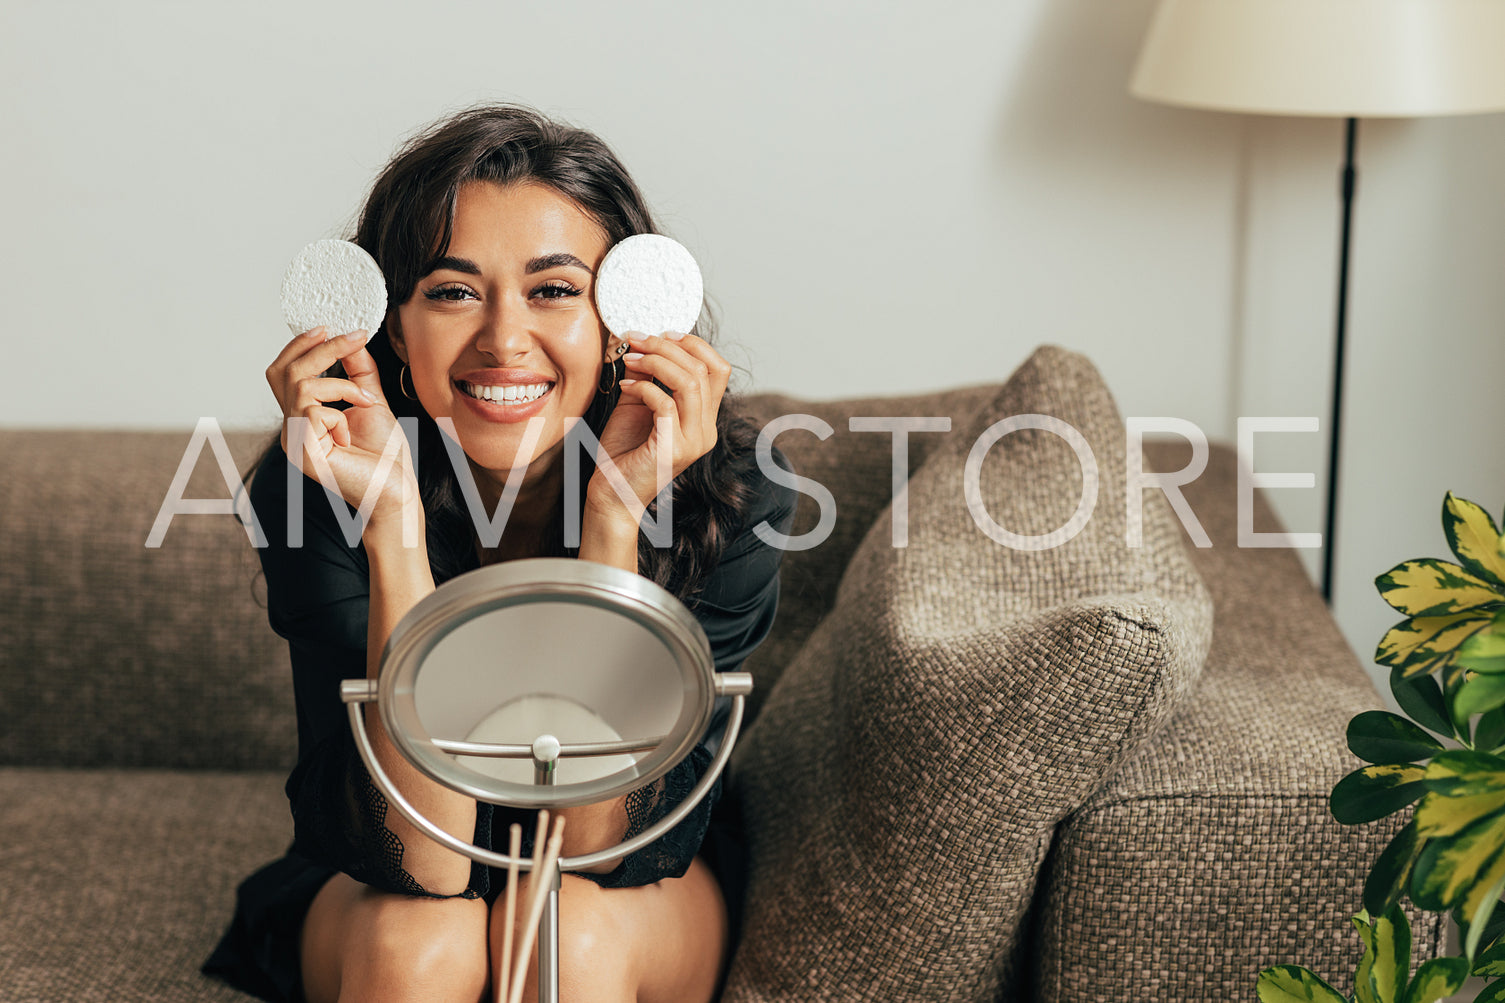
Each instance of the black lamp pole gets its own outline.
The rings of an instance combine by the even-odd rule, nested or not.
[[[1334,363],[1327,492],[1326,522],[1323,543],[1324,550],[1322,588],[1324,598],[1330,606],[1332,598],[1342,410],[1352,209],[1357,179],[1355,160],[1357,132],[1357,118],[1350,117],[1346,119],[1345,158],[1341,176],[1341,227]]]

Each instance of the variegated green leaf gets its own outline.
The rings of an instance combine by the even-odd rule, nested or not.
[[[1259,974],[1257,982],[1257,993],[1260,1003],[1347,1003],[1344,997],[1308,969],[1292,965],[1281,965],[1266,969]]]
[[[1428,790],[1451,797],[1487,794],[1505,789],[1505,757],[1479,750],[1450,749],[1435,755],[1424,771]]]
[[[1455,649],[1443,656],[1433,667],[1439,672],[1439,677],[1444,689],[1445,702],[1451,701],[1467,675],[1467,670],[1456,662],[1457,653]],[[1455,708],[1449,710],[1457,731],[1461,734],[1466,728],[1469,720],[1467,715],[1460,716]]]
[[[1448,492],[1443,507],[1443,527],[1449,546],[1462,565],[1471,573],[1505,588],[1505,556],[1501,549],[1501,535],[1490,515],[1479,505]]]
[[[1468,638],[1459,648],[1458,661],[1473,672],[1492,674],[1505,674],[1505,610],[1497,613],[1491,623]]]
[[[1505,981],[1497,981],[1486,986],[1474,999],[1474,1003],[1505,1003]]]
[[[1475,976],[1488,977],[1498,977],[1505,976],[1505,941],[1498,941],[1477,956],[1475,960],[1472,972]]]
[[[1442,670],[1437,674],[1444,697],[1444,702],[1456,735],[1461,736],[1468,734],[1471,728],[1470,716],[1461,712],[1457,706],[1457,695],[1468,673],[1450,662],[1451,656],[1442,663]]]
[[[1465,918],[1474,915],[1483,896],[1498,878],[1494,869],[1505,864],[1505,815],[1488,816],[1453,836],[1428,840],[1413,868],[1410,897],[1420,908],[1441,912],[1460,905]]]
[[[1500,896],[1505,890],[1505,853],[1502,853],[1491,869],[1492,884],[1487,878],[1482,878],[1469,893],[1462,906],[1465,956],[1472,958],[1490,925],[1490,921],[1499,902]]]
[[[1456,738],[1439,682],[1431,675],[1423,674],[1407,679],[1401,669],[1393,668],[1390,675],[1390,687],[1399,706],[1413,721],[1439,734]]]
[[[1443,746],[1419,726],[1393,713],[1375,710],[1363,712],[1352,718],[1347,729],[1347,739],[1350,750],[1357,756],[1367,762],[1376,764],[1410,762],[1429,758],[1443,750]]]
[[[1465,639],[1483,626],[1489,616],[1487,612],[1475,611],[1439,617],[1418,617],[1405,620],[1391,628],[1380,641],[1375,654],[1375,662],[1402,669],[1405,676],[1409,677],[1433,670],[1442,659],[1452,655]]]
[[[1437,1003],[1460,990],[1469,975],[1469,965],[1467,959],[1459,957],[1445,957],[1425,961],[1418,969],[1407,988],[1403,999],[1404,1003]]]
[[[1497,910],[1486,924],[1482,932],[1480,943],[1491,947],[1497,943],[1505,943],[1505,910]]]
[[[1505,706],[1505,674],[1470,674],[1460,683],[1454,696],[1454,712],[1461,720],[1466,720],[1476,714],[1482,714]]]
[[[1414,818],[1399,831],[1376,860],[1366,881],[1363,894],[1364,909],[1372,915],[1383,915],[1398,903],[1407,885],[1413,864],[1425,842],[1418,836]]]
[[[1432,792],[1422,799],[1413,819],[1419,836],[1426,839],[1453,836],[1485,817],[1505,809],[1505,791],[1497,791],[1492,793],[1460,796],[1445,796]]]
[[[1330,809],[1335,819],[1345,825],[1361,824],[1385,817],[1405,807],[1422,796],[1427,791],[1424,782],[1425,768],[1411,764],[1387,764],[1363,767],[1342,778],[1334,787],[1330,800]]]
[[[1484,751],[1493,752],[1505,746],[1505,708],[1484,714],[1477,722],[1474,730],[1473,747]]]
[[[1375,584],[1382,597],[1393,607],[1406,616],[1415,617],[1444,616],[1505,603],[1505,591],[1454,563],[1430,558],[1424,558],[1404,562],[1376,578]]]
[[[1411,938],[1408,920],[1397,905],[1371,921],[1367,912],[1361,912],[1352,919],[1366,948],[1355,975],[1355,996],[1363,1003],[1398,1003],[1409,971]]]

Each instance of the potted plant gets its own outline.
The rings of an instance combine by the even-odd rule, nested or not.
[[[1339,780],[1329,801],[1333,815],[1341,824],[1367,824],[1416,806],[1409,820],[1378,857],[1364,886],[1362,910],[1353,918],[1364,947],[1351,997],[1345,997],[1308,969],[1288,964],[1261,971],[1256,989],[1261,1003],[1435,1003],[1459,991],[1470,974],[1490,979],[1474,1003],[1505,1003],[1505,910],[1495,910],[1505,889],[1505,538],[1484,508],[1448,493],[1442,508],[1443,531],[1457,562],[1426,558],[1406,561],[1375,579],[1380,595],[1405,617],[1380,640],[1375,659],[1390,668],[1390,688],[1404,715],[1372,710],[1353,717],[1346,732],[1350,750],[1367,764]],[[1410,928],[1400,904],[1407,899],[1418,909],[1450,913],[1461,929],[1463,956],[1431,959],[1410,974]]]

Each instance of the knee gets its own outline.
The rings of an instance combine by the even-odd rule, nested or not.
[[[559,946],[562,974],[566,969],[567,963],[596,965],[613,953],[612,947],[623,945],[621,918],[612,907],[609,893],[587,879],[575,878],[570,881],[568,891],[561,887]]]
[[[364,987],[345,985],[355,993],[341,998],[372,999],[367,993],[369,986],[381,987],[382,993],[396,999],[482,999],[489,977],[486,937],[486,907],[483,901],[458,899],[442,900],[394,898],[379,907],[367,941],[364,961],[357,979]]]
[[[559,909],[559,973],[562,995],[571,998],[606,999],[601,995],[580,991],[598,985],[623,986],[631,961],[627,942],[622,929],[622,920],[608,893],[593,882],[573,875],[565,875],[561,883]],[[525,904],[529,898],[525,881],[520,884],[513,942],[518,945],[524,937]],[[538,953],[536,946],[524,963],[526,998],[531,998],[536,986]],[[500,943],[494,932],[501,926],[503,910],[499,899],[493,913],[493,947]]]

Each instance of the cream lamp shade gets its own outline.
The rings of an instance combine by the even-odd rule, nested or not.
[[[1207,109],[1270,114],[1355,117],[1401,117],[1464,114],[1505,110],[1505,0],[1161,0],[1145,39],[1129,88],[1135,96],[1149,101]]]
[[[1356,185],[1357,120],[1368,117],[1418,117],[1472,114],[1505,110],[1505,0],[1159,0],[1130,81],[1131,94],[1146,101],[1218,111],[1347,119],[1340,191],[1341,221],[1322,580],[1323,597],[1332,601],[1352,210]]]

